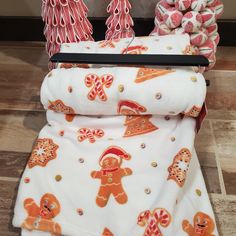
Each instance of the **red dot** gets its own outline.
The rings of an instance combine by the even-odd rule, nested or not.
[[[28,177],[27,176],[24,180],[25,183],[29,183],[30,182],[30,178]]]
[[[64,136],[64,130],[60,130],[62,131],[59,131],[59,135],[62,136]]]
[[[84,214],[83,209],[79,208],[77,209],[77,213],[81,216]]]

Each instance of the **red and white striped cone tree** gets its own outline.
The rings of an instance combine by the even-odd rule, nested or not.
[[[42,18],[45,23],[44,34],[47,41],[46,46],[46,50],[50,57],[51,56],[59,51],[61,43],[69,43],[82,41],[93,40],[92,36],[93,30],[92,26],[87,17],[88,8],[82,0],[43,0],[42,5]]]
[[[133,37],[135,34],[132,28],[134,24],[133,20],[130,14],[131,5],[129,1],[127,0],[112,0],[108,6],[106,11],[110,14],[111,14],[108,18],[106,22],[107,27],[106,36],[106,40],[117,39],[129,37]]]

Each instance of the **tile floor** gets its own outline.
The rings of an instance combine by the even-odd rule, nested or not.
[[[1,42],[0,45],[0,191],[0,236],[15,236],[20,235],[19,230],[15,229],[11,226],[11,222],[13,207],[19,180],[34,142],[39,131],[46,122],[45,118],[45,114],[39,100],[39,91],[42,80],[47,71],[47,56],[44,51],[44,43],[19,43]],[[207,103],[209,109],[209,113],[196,140],[196,149],[198,154],[209,195],[216,215],[219,231],[221,236],[231,236],[236,235],[236,48],[222,47],[218,51],[218,63],[212,71],[206,73],[206,78],[211,80],[211,85],[208,89]]]

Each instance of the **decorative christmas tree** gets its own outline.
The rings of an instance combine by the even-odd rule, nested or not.
[[[91,36],[93,32],[91,24],[87,18],[88,9],[82,0],[43,0],[42,7],[42,16],[45,26],[44,33],[47,41],[46,45],[46,49],[50,57],[51,56],[59,51],[61,43],[66,43],[77,42],[82,41],[93,40],[92,36]]]
[[[117,39],[129,37],[133,37],[135,34],[132,28],[134,24],[133,20],[130,14],[131,5],[129,1],[127,0],[112,0],[108,6],[107,11],[110,15],[106,22],[107,28],[108,28],[106,32],[106,40],[115,39]]]
[[[216,59],[216,54],[217,46],[219,42],[220,38],[218,31],[217,20],[223,13],[224,8],[222,0],[159,0],[156,6],[155,13],[155,27],[151,34],[152,35],[157,35],[178,34],[189,33],[191,46],[186,52],[192,54],[198,54],[203,55],[209,59],[210,64],[207,70],[211,69],[215,65]]]

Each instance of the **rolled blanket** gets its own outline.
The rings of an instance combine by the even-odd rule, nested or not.
[[[183,35],[176,35],[174,38],[172,35],[162,36],[134,37],[136,38],[126,38],[110,40],[106,40],[98,42],[89,41],[77,43],[66,43],[61,45],[61,52],[72,53],[100,53],[115,54],[113,53],[120,54],[175,54],[179,55],[183,54],[187,54],[190,44],[189,35],[185,34]],[[93,65],[87,65],[83,64],[83,65],[63,63],[59,63],[58,67],[63,68],[80,67],[84,68],[88,68]]]
[[[17,227],[21,227],[23,236],[41,235],[96,236],[151,236],[218,235],[212,210],[194,147],[196,119],[205,100],[206,88],[204,76],[189,69],[138,68],[134,67],[103,67],[101,68],[57,68],[47,75],[41,88],[41,101],[47,111],[47,125],[41,130],[20,182],[14,213],[13,224]]]
[[[81,68],[63,69],[55,69],[47,75],[42,85],[41,94],[41,101],[45,108],[57,112],[62,112],[65,114],[74,115],[78,114],[85,115],[115,115],[119,114],[118,104],[122,101],[134,101],[138,104],[142,104],[143,109],[141,114],[176,115],[183,113],[189,114],[194,110],[196,110],[192,116],[197,117],[200,111],[205,98],[206,91],[205,80],[202,74],[193,72],[191,69],[165,69],[143,68],[115,67],[109,68],[97,68],[85,69]]]

